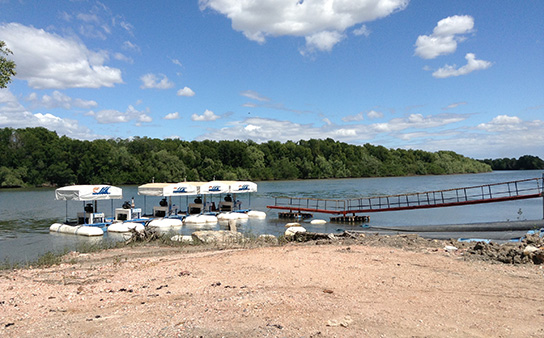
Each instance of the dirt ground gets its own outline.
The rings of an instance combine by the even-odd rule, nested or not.
[[[400,245],[395,242],[378,245],[353,241],[341,241],[330,244],[318,242],[267,247],[214,249],[192,249],[151,245],[128,247],[89,254],[70,253],[65,258],[66,263],[51,267],[0,272],[0,336],[13,337],[328,337],[544,337],[544,270],[542,265],[528,264],[515,265],[468,259],[464,250],[446,251],[443,242],[432,241],[422,245]]]

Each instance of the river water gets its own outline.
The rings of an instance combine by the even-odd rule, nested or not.
[[[274,204],[274,197],[283,196],[340,199],[421,192],[474,186],[532,178],[542,178],[543,171],[498,171],[492,173],[456,175],[320,180],[258,182],[258,192],[247,195],[239,195],[243,208],[266,211],[269,216],[264,220],[253,219],[238,225],[238,230],[250,234],[257,235],[266,233],[276,235],[283,234],[287,220],[278,220],[277,211],[267,210],[266,206]],[[66,216],[73,218],[82,208],[83,202],[72,202],[56,201],[54,197],[54,189],[8,189],[0,190],[0,262],[24,262],[33,260],[47,252],[61,252],[103,241],[115,241],[123,239],[121,234],[105,234],[104,237],[92,238],[57,233],[49,234],[49,227],[52,223],[65,221]],[[351,225],[332,223],[317,225],[303,224],[309,231],[333,233],[338,233],[344,230],[365,230],[368,225],[375,227],[398,227],[420,225],[434,225],[525,220],[541,220],[543,216],[543,202],[541,198],[505,202],[443,208],[375,213],[371,214],[370,222],[365,226],[361,224]],[[153,206],[158,204],[160,198],[137,196],[137,186],[123,186],[123,200],[98,202],[98,209],[110,217],[114,208],[119,208],[125,200],[129,200],[134,197],[136,206],[150,212]],[[197,226],[183,226],[179,232],[183,234],[189,234],[198,229],[222,229],[222,225],[218,224],[205,227]],[[171,201],[179,206],[185,207],[188,200],[184,197],[176,197]],[[314,218],[329,219],[328,215],[314,214]],[[518,233],[513,233],[510,237],[517,237]]]

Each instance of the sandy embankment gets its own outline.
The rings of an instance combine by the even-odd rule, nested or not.
[[[449,253],[441,248],[420,248],[412,250],[341,243],[330,245],[291,245],[237,250],[191,251],[153,246],[125,248],[90,254],[71,254],[66,259],[72,262],[49,268],[0,272],[0,335],[8,337],[96,336],[101,337],[200,337],[389,337],[422,336],[453,337],[544,337],[544,268],[531,264],[517,266],[462,259],[461,252]]]

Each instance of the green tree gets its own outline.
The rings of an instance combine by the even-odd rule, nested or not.
[[[525,170],[540,169],[544,169],[544,161],[541,159],[537,157],[529,155],[525,155],[521,157],[517,160],[517,164],[516,169]]]
[[[16,65],[14,61],[8,60],[6,56],[13,54],[11,50],[5,47],[5,41],[0,41],[0,88],[6,88],[9,82],[11,82],[11,78],[16,75],[16,70],[15,72]]]
[[[14,169],[9,168],[5,167],[0,167],[0,187],[20,187],[25,185],[23,178],[25,174],[26,168]]]

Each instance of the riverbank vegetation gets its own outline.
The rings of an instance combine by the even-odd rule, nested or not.
[[[492,170],[539,170],[544,169],[544,161],[538,157],[529,155],[523,155],[519,159],[511,158],[487,159],[480,161],[491,166]]]
[[[83,141],[59,136],[54,132],[41,127],[20,129],[6,128],[0,129],[0,187],[29,186],[62,186],[70,184],[141,184],[151,182],[207,181],[212,179],[225,180],[278,180],[423,175],[433,175],[487,172],[492,170],[489,164],[465,157],[451,151],[428,152],[419,150],[391,149],[370,144],[352,145],[330,139],[320,140],[316,139],[284,142],[270,141],[258,144],[252,141],[185,141],[177,139],[158,139],[143,137],[136,137],[132,139],[99,139],[92,141]]]

